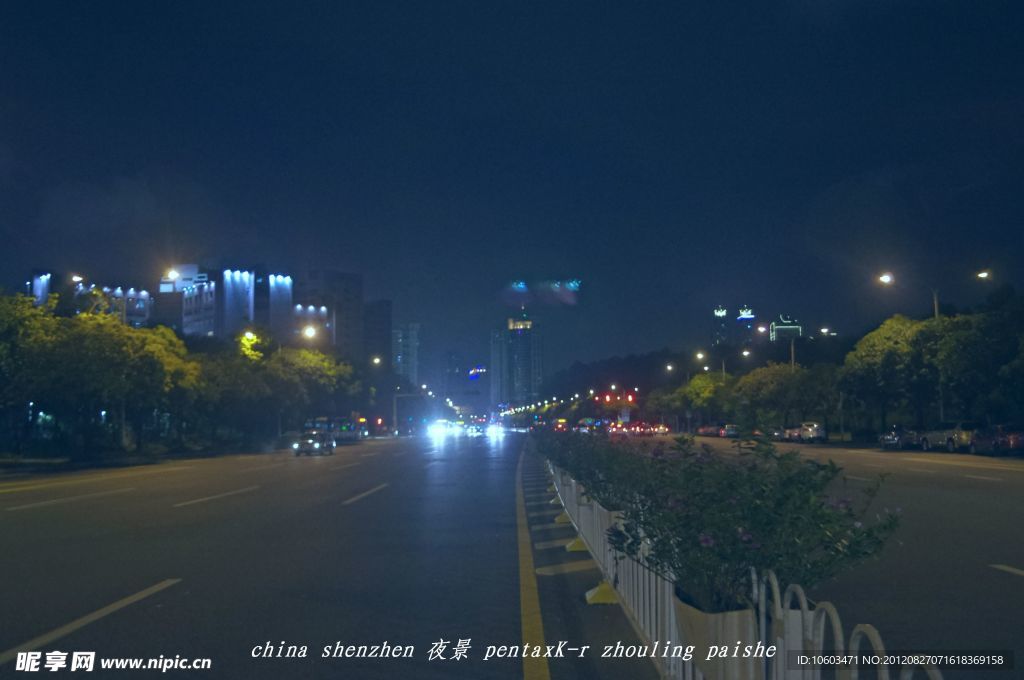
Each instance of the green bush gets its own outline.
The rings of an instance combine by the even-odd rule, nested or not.
[[[861,501],[830,495],[830,488],[842,472],[834,463],[822,464],[800,457],[796,452],[778,453],[767,441],[733,455],[722,455],[683,436],[672,446],[647,449],[597,436],[538,434],[532,440],[537,451],[582,484],[587,494],[607,509],[622,512],[621,525],[608,533],[614,547],[676,583],[682,598],[707,612],[724,611],[750,606],[750,569],[774,571],[782,583],[798,583],[808,588],[847,569],[878,552],[900,523],[898,515],[887,511],[867,521],[868,507],[880,488],[881,478],[865,490]]]

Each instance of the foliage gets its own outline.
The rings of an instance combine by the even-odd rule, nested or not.
[[[657,448],[652,452],[592,435],[533,435],[535,449],[580,482],[588,495],[608,509],[621,512],[621,523],[608,533],[615,547],[675,582],[693,604],[706,611],[723,611],[750,606],[750,569],[773,569],[782,581],[811,587],[878,553],[899,524],[898,515],[885,512],[872,523],[867,520],[868,508],[882,480],[868,487],[861,502],[830,495],[842,473],[834,463],[820,464],[792,452],[779,454],[768,443],[736,456],[721,455],[681,437],[671,449]]]

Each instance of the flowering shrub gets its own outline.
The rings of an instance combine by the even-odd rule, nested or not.
[[[750,606],[750,569],[774,570],[782,583],[799,583],[808,588],[845,570],[878,552],[899,524],[898,515],[887,511],[868,522],[868,509],[879,488],[882,478],[863,491],[861,501],[829,494],[842,468],[802,458],[796,452],[778,453],[771,444],[762,442],[735,455],[722,455],[683,436],[672,446],[649,450],[597,436],[537,434],[533,439],[535,449],[582,484],[587,494],[607,509],[622,512],[621,526],[608,532],[612,545],[675,583],[682,598],[702,610],[715,613]]]

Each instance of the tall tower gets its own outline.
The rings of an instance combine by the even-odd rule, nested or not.
[[[536,320],[530,319],[524,310],[520,317],[507,319],[505,326],[493,332],[491,339],[491,405],[512,404],[518,405],[533,402],[539,397],[543,379],[543,358],[542,335]]]

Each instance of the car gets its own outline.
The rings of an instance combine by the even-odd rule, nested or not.
[[[973,433],[981,428],[980,423],[966,421],[957,423],[949,422],[941,423],[935,428],[922,433],[919,440],[920,446],[923,451],[943,448],[949,452],[954,452],[959,449],[969,449]]]
[[[796,426],[794,427],[785,427],[782,431],[783,433],[782,440],[791,442],[800,441],[801,435],[801,426]]]
[[[725,438],[735,438],[739,436],[738,427],[736,424],[723,424],[719,430],[719,436]]]
[[[1024,426],[1003,424],[977,429],[972,432],[969,448],[970,453],[982,453],[999,454],[1016,450],[1024,449]]]
[[[894,425],[891,429],[879,437],[879,443],[882,449],[889,449],[902,450],[913,447],[919,446],[919,436],[917,432],[906,428],[901,425]]]
[[[303,454],[310,455],[333,455],[336,442],[333,436],[329,433],[318,430],[304,432],[292,446],[295,456],[299,456]]]
[[[801,423],[799,437],[799,441],[810,442],[826,442],[828,437],[825,427],[820,423],[811,421]]]
[[[720,431],[724,424],[725,423],[718,423],[716,424],[702,425],[697,428],[697,434],[703,436],[720,436]]]

